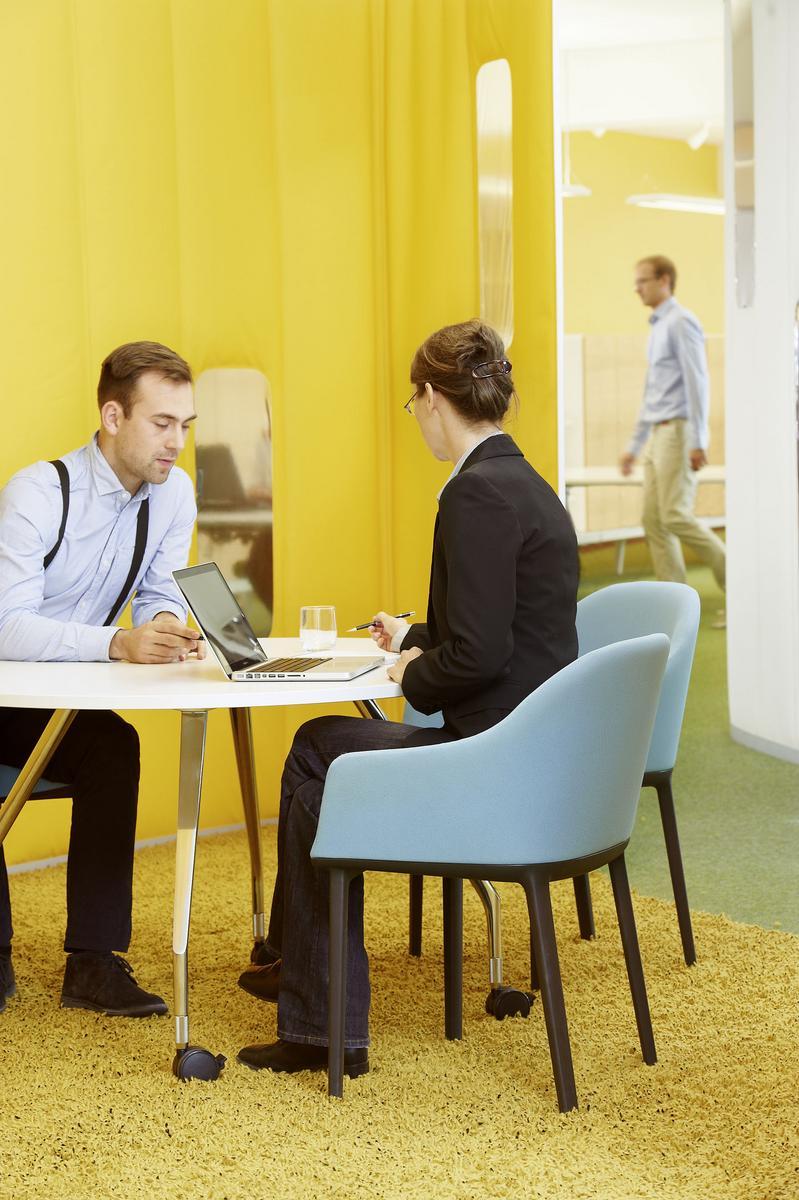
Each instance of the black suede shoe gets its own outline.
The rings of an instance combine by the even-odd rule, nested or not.
[[[111,1016],[143,1017],[155,1014],[162,1015],[168,1013],[167,1005],[161,997],[146,992],[136,984],[132,968],[126,960],[109,952],[80,951],[67,957],[61,1001],[61,1008],[81,1008]]]
[[[253,1070],[267,1069],[275,1072],[294,1073],[307,1070],[311,1071],[328,1070],[328,1047],[279,1040],[271,1044],[257,1044],[244,1047],[237,1055],[238,1061]],[[369,1072],[368,1048],[344,1050],[344,1074],[352,1079]]]
[[[0,1012],[4,1011],[6,1007],[6,999],[13,997],[16,993],[16,984],[12,961],[10,955],[0,955]]]
[[[280,983],[281,958],[266,965],[250,964],[238,978],[238,986],[250,994],[262,1000],[277,1003]]]

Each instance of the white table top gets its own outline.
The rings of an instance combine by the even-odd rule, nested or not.
[[[379,667],[351,681],[301,681],[229,683],[209,647],[208,657],[200,663],[194,660],[162,666],[122,663],[40,663],[0,662],[0,706],[18,708],[165,710],[282,706],[399,697],[402,689],[387,678],[385,667]],[[332,653],[342,656],[381,655],[370,638],[339,638]],[[298,638],[262,638],[262,646],[271,657],[300,654]]]
[[[565,472],[565,487],[603,485],[626,486],[643,484],[643,468],[635,467],[629,476],[622,475],[618,466],[586,466],[584,467],[566,467]],[[724,483],[726,476],[725,465],[708,465],[699,470],[697,477],[699,483]]]

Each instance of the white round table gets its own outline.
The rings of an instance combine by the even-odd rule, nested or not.
[[[230,709],[231,719],[252,865],[253,925],[256,948],[264,942],[266,926],[260,846],[260,818],[254,767],[250,710],[257,707],[353,702],[364,717],[383,717],[376,700],[402,696],[400,687],[389,680],[382,666],[350,681],[229,682],[210,651],[206,660],[152,667],[125,663],[42,663],[0,662],[0,706],[53,710],[53,714],[0,810],[0,845],[34,789],[77,712],[83,709],[174,710],[181,712],[181,730],[173,930],[174,1003],[176,1046],[173,1071],[179,1078],[217,1078],[225,1059],[189,1042],[188,986],[188,946],[195,854],[200,808],[207,716],[210,709]],[[339,639],[332,653],[342,657],[379,653],[370,638]],[[270,658],[300,654],[299,639],[269,638],[261,642]]]

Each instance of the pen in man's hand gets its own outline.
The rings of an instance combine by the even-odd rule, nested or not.
[[[345,631],[346,632],[351,632],[360,631],[372,627],[382,627],[382,622],[374,620],[365,623],[357,625]],[[394,615],[396,619],[402,619],[416,614],[414,610]]]

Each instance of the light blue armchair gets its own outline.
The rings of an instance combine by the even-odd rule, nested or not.
[[[0,847],[24,805],[24,799],[21,804],[18,798],[9,805],[4,803],[21,773],[22,769],[4,764],[0,764]],[[52,782],[45,778],[41,778],[30,794],[29,799],[49,799],[70,797],[72,793],[66,785]]]
[[[486,1011],[500,1021],[509,1016],[528,1017],[534,998],[534,993],[504,984],[502,937],[501,900],[497,890],[490,881],[473,879],[471,883],[483,906],[486,918],[489,961],[489,989],[485,1003]],[[422,951],[422,931],[424,875],[412,874],[409,878],[409,955],[420,956]],[[403,722],[421,728],[440,728],[443,724],[443,715],[440,711],[430,715],[421,714],[406,701],[403,714]],[[533,987],[537,987],[537,979],[533,968]]]
[[[622,639],[662,632],[670,638],[670,650],[655,723],[642,781],[642,787],[653,787],[657,793],[685,962],[691,966],[696,960],[696,955],[672,790],[672,772],[675,765],[699,624],[700,608],[698,595],[693,588],[679,583],[644,581],[612,585],[588,595],[577,605],[577,626],[580,656]],[[594,929],[587,878],[575,884],[581,935],[591,936]]]
[[[342,1096],[346,983],[346,915],[350,880],[365,870],[441,875],[444,881],[445,985],[445,1033],[451,1039],[462,1035],[462,879],[513,880],[525,888],[530,918],[531,941],[538,973],[559,1107],[564,1112],[578,1105],[549,892],[551,880],[583,875],[598,866],[609,864],[642,1054],[647,1064],[656,1061],[655,1047],[623,854],[632,829],[668,651],[668,639],[661,634],[615,644],[583,656],[547,681],[500,724],[470,739],[435,746],[348,754],[335,761],[329,770],[312,858],[330,873],[329,1094]]]
[[[43,799],[68,797],[72,794],[66,785],[52,782],[43,777],[39,781],[32,793],[32,798]],[[0,804],[7,797],[20,773],[20,768],[0,764]]]

